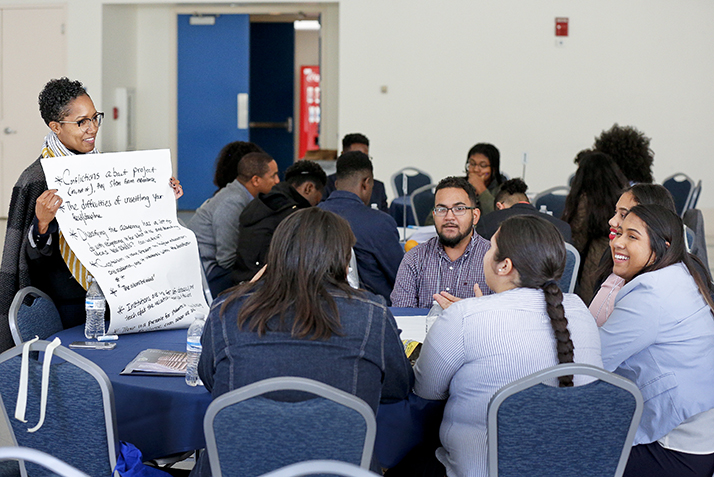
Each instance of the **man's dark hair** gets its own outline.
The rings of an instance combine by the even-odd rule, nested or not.
[[[371,161],[367,155],[359,151],[351,151],[344,153],[337,159],[336,166],[336,180],[342,180],[347,179],[356,174],[365,171],[373,172],[373,166]]]
[[[347,151],[352,144],[363,144],[369,147],[369,139],[361,133],[352,133],[344,136],[342,143],[343,151]]]
[[[654,182],[651,169],[654,161],[654,153],[650,148],[650,138],[646,137],[644,133],[631,126],[620,127],[616,122],[611,129],[602,132],[600,136],[595,139],[593,150],[607,154],[612,158],[629,181],[640,183],[650,183]]]
[[[326,174],[320,165],[310,160],[301,160],[288,167],[285,173],[285,181],[296,188],[307,182],[313,183],[318,190],[324,189],[327,181]]]
[[[465,166],[467,177],[468,175],[468,159],[475,154],[481,154],[488,158],[490,163],[493,180],[495,180],[497,184],[501,184],[502,178],[500,171],[500,152],[494,145],[487,143],[478,143],[469,150]]]
[[[521,195],[527,198],[526,193],[528,186],[522,179],[518,178],[514,178],[506,181],[502,183],[500,190],[496,195],[494,201],[494,208],[496,202],[502,202],[508,197],[516,195]]]
[[[435,195],[440,190],[448,188],[456,188],[464,190],[468,196],[472,206],[478,208],[480,204],[479,201],[478,196],[474,188],[465,178],[461,177],[450,176],[441,180],[435,189]]]
[[[237,166],[242,157],[249,153],[256,152],[264,152],[262,148],[252,142],[238,141],[234,141],[224,146],[220,152],[216,160],[214,179],[214,184],[220,189],[224,187],[229,183],[236,179],[237,175]]]
[[[253,152],[245,155],[239,162],[237,168],[237,176],[241,183],[246,183],[255,176],[262,176],[269,171],[269,164],[274,160],[269,154],[258,152]]]
[[[61,121],[67,116],[69,103],[81,96],[88,95],[84,86],[80,81],[72,81],[65,77],[57,79],[53,79],[46,83],[39,95],[38,101],[41,115],[47,125],[53,121]]]

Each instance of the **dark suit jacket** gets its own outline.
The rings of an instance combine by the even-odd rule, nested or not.
[[[371,197],[370,200],[370,204],[377,204],[379,210],[389,213],[389,208],[387,202],[387,198],[384,183],[375,179]],[[336,190],[335,184],[336,174],[327,175],[327,183],[323,191],[322,202],[323,202],[328,198],[330,194]]]
[[[535,215],[544,218],[554,224],[562,234],[566,242],[572,243],[572,239],[571,228],[569,224],[550,215],[539,212],[533,205],[524,203],[518,203],[507,209],[496,210],[481,218],[477,224],[476,229],[477,233],[489,241],[493,236],[502,222],[511,216],[522,215]]]

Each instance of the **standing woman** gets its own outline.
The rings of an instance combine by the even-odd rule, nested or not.
[[[609,242],[609,234],[608,219],[614,209],[621,192],[627,186],[627,180],[613,160],[604,153],[591,152],[580,156],[579,165],[566,201],[562,219],[570,224],[572,232],[572,242],[580,253],[581,263],[576,292],[587,305],[591,302],[599,275],[598,270],[601,258],[607,249]]]
[[[500,154],[498,149],[494,145],[486,143],[478,143],[469,150],[465,166],[467,179],[476,190],[479,200],[479,207],[482,216],[491,212],[494,210],[494,199],[500,189],[501,184],[507,179],[500,173]]]
[[[505,385],[535,372],[560,363],[575,362],[601,366],[599,337],[596,325],[588,310],[576,295],[563,295],[557,283],[564,270],[566,255],[563,237],[554,225],[537,216],[516,216],[505,220],[491,240],[491,248],[485,256],[483,265],[487,284],[496,294],[462,300],[448,307],[430,328],[415,366],[415,393],[426,400],[447,400],[440,430],[442,447],[435,452],[439,463],[427,462],[421,467],[433,469],[433,475],[464,476],[487,476],[486,420],[488,403],[495,392]],[[573,386],[573,376],[560,378],[560,386]],[[581,384],[584,377],[575,376],[575,384]]]
[[[637,205],[631,209],[622,222],[611,244],[615,273],[626,281],[617,296],[614,309],[607,322],[600,328],[603,367],[635,382],[644,396],[644,410],[624,476],[711,476],[714,471],[714,318],[712,314],[713,303],[706,284],[695,270],[684,245],[682,220],[668,209],[657,205]]]
[[[85,314],[84,306],[85,290],[73,276],[61,255],[60,248],[65,246],[55,216],[63,201],[55,189],[48,190],[40,160],[46,158],[83,154],[96,154],[95,141],[104,113],[98,112],[81,82],[62,78],[48,81],[39,96],[40,114],[50,130],[44,140],[40,157],[24,170],[13,189],[8,216],[7,228],[0,277],[0,350],[12,345],[7,323],[9,307],[16,292],[23,287],[31,285],[47,293],[53,300],[58,309],[64,328],[75,326],[84,322]],[[183,193],[177,179],[171,178],[170,182],[177,198]],[[81,267],[76,260],[73,267],[77,271]]]
[[[276,229],[270,244],[263,276],[254,283],[245,283],[220,296],[213,305],[202,336],[203,351],[199,363],[199,375],[214,399],[227,392],[264,379],[281,376],[295,376],[314,379],[362,398],[376,414],[379,403],[405,399],[411,387],[413,375],[401,341],[395,320],[382,297],[363,290],[352,289],[346,279],[355,238],[347,221],[333,213],[314,207],[297,211],[282,221]],[[207,456],[204,452],[192,471],[191,476],[211,476]]]

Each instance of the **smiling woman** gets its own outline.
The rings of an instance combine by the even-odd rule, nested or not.
[[[714,322],[712,315],[711,283],[705,283],[696,271],[684,244],[681,219],[672,211],[657,205],[637,205],[631,209],[622,222],[611,245],[615,273],[626,281],[617,296],[612,314],[600,330],[604,368],[628,378],[638,385],[645,400],[644,410],[624,476],[646,475],[650,476],[681,475],[711,476],[714,471],[714,366],[711,359],[714,346]]]

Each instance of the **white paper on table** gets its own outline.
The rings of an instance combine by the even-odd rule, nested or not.
[[[402,340],[409,339],[423,343],[426,335],[426,315],[418,315],[414,316],[395,316],[398,328],[402,331],[400,337]]]
[[[203,293],[199,254],[195,234],[178,224],[174,194],[169,182],[172,173],[169,149],[115,153],[79,155],[41,159],[48,187],[56,189],[64,201],[56,216],[65,239],[76,256],[98,282],[112,311],[108,334],[120,334],[162,329],[187,328],[192,322],[197,311],[206,314],[209,310]]]

